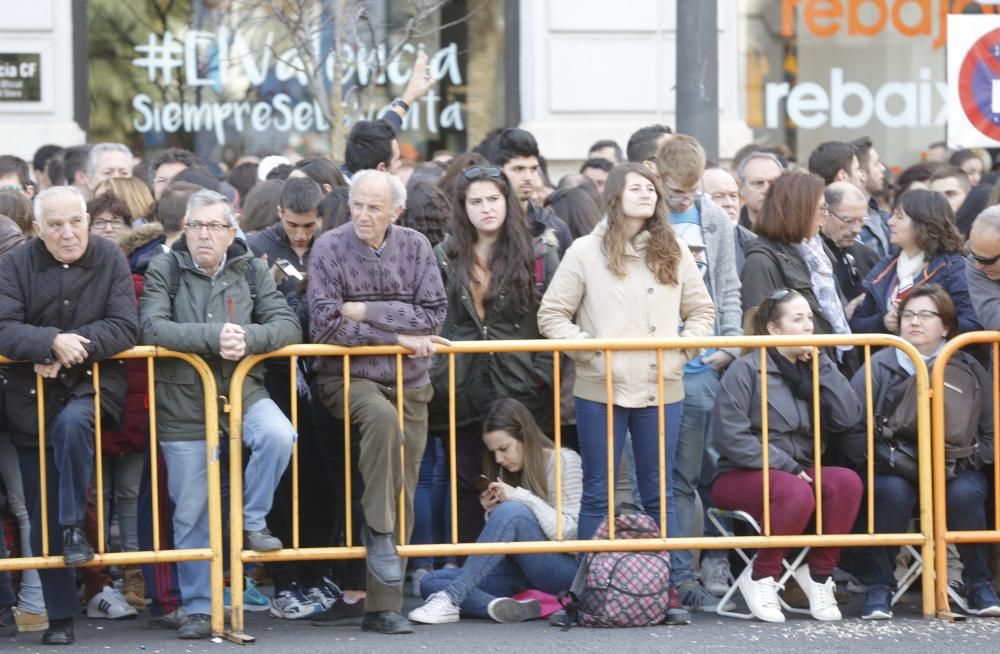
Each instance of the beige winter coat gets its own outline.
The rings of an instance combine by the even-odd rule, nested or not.
[[[566,253],[542,300],[538,315],[540,333],[551,339],[696,337],[711,336],[713,329],[715,309],[696,263],[688,248],[681,243],[682,256],[678,272],[679,285],[660,284],[645,262],[645,249],[650,235],[644,231],[627,248],[627,274],[621,278],[610,271],[601,245],[607,222],[602,221],[591,234],[577,239]],[[623,352],[612,352],[614,404],[631,408],[655,405],[658,401],[655,351]],[[605,376],[606,364],[603,352],[569,352],[577,362],[574,396],[606,404]],[[682,376],[684,364],[700,353],[700,349],[664,350],[663,362],[664,402],[671,403],[684,399]]]

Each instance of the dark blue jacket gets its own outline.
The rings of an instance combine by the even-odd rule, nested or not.
[[[942,286],[950,295],[955,307],[961,332],[976,331],[982,329],[977,319],[968,293],[965,269],[965,258],[958,253],[939,255],[928,263],[914,281],[914,287],[925,284],[933,283]],[[888,256],[880,260],[864,280],[865,298],[850,320],[851,331],[855,333],[887,333],[883,320],[890,291],[897,281],[896,270],[898,256]]]

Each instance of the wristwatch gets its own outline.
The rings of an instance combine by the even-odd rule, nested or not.
[[[392,108],[399,107],[405,112],[409,111],[410,105],[400,97],[396,96],[391,103]]]

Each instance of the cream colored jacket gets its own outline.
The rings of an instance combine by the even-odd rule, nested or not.
[[[645,250],[650,234],[642,231],[627,248],[627,275],[620,277],[609,271],[601,245],[607,222],[602,220],[591,234],[577,239],[565,254],[542,300],[538,315],[539,332],[549,339],[699,337],[710,336],[713,330],[715,309],[693,256],[683,243],[678,273],[679,285],[660,284],[645,263]],[[658,401],[656,353],[652,351],[612,352],[612,364],[614,404],[631,408],[655,405]],[[568,352],[577,362],[574,396],[606,404],[605,376],[606,362],[603,352]],[[671,403],[684,399],[682,376],[684,364],[700,353],[700,349],[664,350],[663,362],[664,402]]]

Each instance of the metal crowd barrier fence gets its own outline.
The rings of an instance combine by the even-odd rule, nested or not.
[[[219,451],[218,395],[214,376],[208,365],[198,356],[151,346],[139,346],[115,355],[113,359],[147,359],[149,404],[149,447],[153,527],[153,551],[107,552],[104,515],[104,477],[101,435],[102,431],[100,400],[100,370],[98,364],[93,364],[90,373],[95,391],[95,489],[98,542],[93,544],[96,556],[86,566],[127,565],[192,561],[208,561],[211,568],[211,622],[213,634],[220,635],[224,632],[223,598],[223,545]],[[158,358],[172,358],[184,361],[193,367],[201,379],[205,397],[205,428],[210,536],[209,547],[194,549],[162,549],[159,525],[159,502],[155,384],[155,366],[153,361]],[[48,515],[51,508],[47,492],[46,438],[44,382],[42,376],[36,376],[36,388],[31,392],[36,395],[39,415],[38,452],[40,478],[41,524],[31,528],[41,528],[42,551],[40,556],[0,559],[0,571],[66,567],[62,556],[50,556]],[[0,356],[0,364],[17,363]]]
[[[919,546],[924,563],[934,560],[934,528],[931,493],[929,373],[919,352],[908,342],[890,335],[829,335],[825,336],[780,337],[762,336],[617,340],[554,340],[457,342],[448,347],[439,347],[437,356],[449,357],[449,430],[451,509],[450,543],[417,545],[398,544],[401,557],[461,555],[493,553],[516,554],[522,553],[709,549],[837,546]],[[631,351],[655,351],[658,371],[660,499],[660,538],[616,540],[612,527],[609,540],[562,540],[562,524],[557,525],[558,541],[497,543],[458,543],[455,438],[455,355],[460,354],[485,354],[503,352],[567,352],[571,351],[599,351],[605,358],[607,404],[613,406],[612,353]],[[823,503],[820,491],[821,443],[816,429],[816,534],[774,535],[771,530],[769,475],[763,475],[764,511],[760,536],[667,538],[665,471],[671,462],[666,459],[664,415],[663,350],[730,347],[758,349],[762,363],[766,363],[766,348],[782,346],[809,346],[817,348],[851,344],[862,348],[868,398],[864,411],[867,427],[868,464],[866,474],[868,518],[865,534],[825,534],[823,528]],[[352,542],[351,483],[350,358],[378,355],[397,357],[397,408],[401,427],[403,418],[402,357],[410,352],[397,346],[347,348],[329,345],[294,345],[266,354],[248,357],[239,364],[231,379],[228,411],[230,415],[230,534],[242,534],[242,386],[252,367],[269,358],[290,357],[293,424],[297,424],[297,376],[294,371],[299,357],[339,356],[344,358],[344,493],[346,505],[346,544],[342,547],[299,548],[298,457],[297,443],[291,459],[293,547],[271,552],[243,551],[241,538],[231,538],[230,584],[232,606],[230,640],[252,643],[253,637],[244,633],[243,604],[243,563],[364,558],[364,548]],[[912,360],[917,376],[918,402],[919,503],[920,531],[916,533],[875,533],[873,485],[874,469],[874,422],[870,370],[872,347],[896,347]],[[554,356],[553,395],[554,439],[557,450],[561,447],[559,356]],[[608,411],[608,521],[613,525],[614,489],[612,413]],[[761,403],[764,417],[763,434],[764,469],[768,467],[768,450],[766,365],[762,365]],[[934,614],[934,582],[931,575],[923,575],[922,613],[929,618]],[[561,456],[555,456],[557,515],[561,516]],[[814,392],[814,419],[817,427],[821,422],[819,392]],[[813,357],[813,388],[819,390],[818,355]]]
[[[931,374],[933,479],[935,559],[935,597],[938,616],[948,620],[963,619],[951,611],[948,594],[948,579],[947,552],[949,544],[981,543],[1000,543],[1000,467],[996,461],[996,448],[997,438],[1000,433],[1000,331],[980,331],[962,334],[948,341],[936,358]],[[951,531],[947,528],[945,422],[945,374],[946,364],[954,354],[963,348],[975,344],[990,344],[990,365],[989,373],[992,379],[992,396],[983,398],[983,402],[991,402],[993,409],[994,455],[992,480],[994,501],[993,528],[980,531]]]

